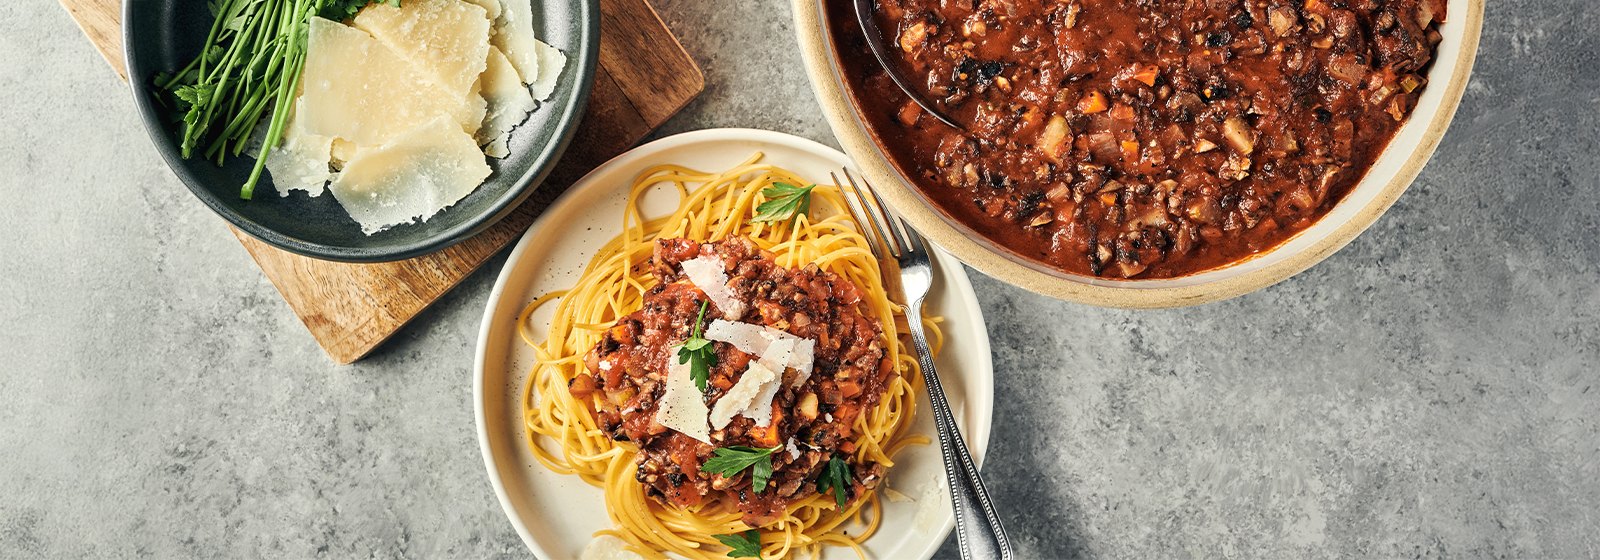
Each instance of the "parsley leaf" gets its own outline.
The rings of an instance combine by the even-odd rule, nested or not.
[[[703,393],[707,388],[710,367],[716,364],[716,354],[708,339],[703,338],[703,322],[708,302],[702,302],[701,309],[692,329],[691,335],[678,350],[679,364],[690,363],[691,375],[698,389]]]
[[[760,532],[754,528],[744,532],[726,535],[714,535],[715,539],[732,549],[726,555],[731,558],[760,558]]]
[[[833,493],[838,506],[842,507],[849,501],[852,488],[850,483],[852,476],[850,468],[844,459],[835,453],[830,459],[818,479],[817,491],[824,494],[831,489]]]
[[[343,21],[355,16],[364,7],[369,4],[389,4],[396,7],[401,7],[401,0],[324,0],[319,16],[336,21]]]
[[[712,457],[707,459],[700,467],[701,472],[719,474],[725,477],[732,477],[747,468],[752,468],[752,485],[755,492],[760,493],[764,490],[773,473],[771,455],[784,446],[768,448],[755,448],[743,446],[736,446],[714,449]]]
[[[772,186],[762,190],[761,195],[767,200],[756,207],[757,215],[748,221],[752,223],[765,222],[781,222],[786,221],[798,215],[807,214],[809,210],[811,191],[817,186],[813,184],[805,187],[800,187],[789,183],[775,182]]]

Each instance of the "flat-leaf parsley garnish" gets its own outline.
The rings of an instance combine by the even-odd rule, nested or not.
[[[818,479],[818,484],[817,488],[819,493],[827,493],[831,488],[838,507],[843,507],[849,500],[851,472],[848,464],[839,455],[835,454],[830,459]]]
[[[706,391],[710,367],[715,365],[716,357],[714,350],[709,340],[703,337],[703,321],[708,303],[703,301],[690,337],[683,343],[678,352],[679,364],[688,363],[691,369],[691,375],[697,387],[702,393]]]
[[[749,221],[750,223],[767,222],[783,222],[802,214],[807,214],[809,210],[811,192],[817,186],[814,184],[802,187],[782,182],[774,182],[773,186],[765,188],[760,193],[767,200],[756,207],[757,215]]]
[[[708,458],[700,467],[701,472],[719,474],[725,477],[732,477],[747,468],[752,468],[752,485],[755,492],[760,493],[764,490],[773,473],[771,455],[783,447],[782,445],[769,448],[755,448],[743,446],[734,446],[715,449],[712,457]]]
[[[713,535],[717,540],[732,549],[726,555],[731,558],[760,558],[760,535],[758,530],[751,529],[740,533],[725,535]]]

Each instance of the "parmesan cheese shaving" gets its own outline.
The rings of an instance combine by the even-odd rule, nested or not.
[[[725,428],[735,416],[746,410],[761,396],[766,393],[768,386],[778,386],[778,374],[757,362],[751,362],[736,384],[721,397],[710,411],[709,418],[712,427],[719,430]],[[770,408],[770,396],[767,403]],[[770,409],[768,414],[770,419]]]
[[[509,155],[508,142],[511,130],[522,123],[530,112],[535,109],[536,104],[505,55],[497,48],[491,48],[488,52],[488,65],[480,80],[482,94],[488,104],[485,120],[478,132],[478,140],[485,148],[485,153],[492,157],[503,158]]]
[[[447,94],[456,98],[465,98],[473,84],[485,70],[489,46],[490,21],[484,8],[473,3],[456,0],[406,0],[402,7],[381,3],[374,3],[361,10],[352,23],[407,60]]]
[[[707,420],[709,412],[703,401],[702,394],[693,381],[690,366],[671,360],[667,374],[666,387],[655,416],[655,421],[660,424],[704,443],[711,444],[711,440]]]
[[[499,18],[502,11],[502,7],[499,0],[463,0],[476,5],[485,9],[488,20],[494,20]]]
[[[797,370],[798,374],[792,384],[795,388],[803,385],[810,377],[813,370],[815,358],[814,354],[816,341],[811,339],[802,339],[796,345],[793,352],[790,356],[789,365]]]
[[[733,345],[736,349],[760,358],[765,358],[770,347],[778,340],[790,341],[792,345],[782,356],[775,356],[771,359],[782,361],[768,363],[772,369],[777,369],[777,364],[781,364],[785,367],[796,369],[799,374],[790,385],[799,387],[810,377],[814,364],[815,341],[807,338],[803,338],[776,328],[749,323],[729,321],[719,319],[711,322],[705,331],[705,338]]]
[[[335,197],[368,235],[392,226],[427,219],[471,193],[491,172],[475,141],[447,117],[438,117],[380,147],[359,150],[329,187]]]
[[[364,31],[314,16],[310,22],[307,54],[302,77],[303,92],[295,110],[308,134],[348,140],[363,149],[383,145],[439,115],[450,115],[463,130],[474,131],[483,123],[484,99],[465,90],[458,95],[443,90],[411,63]]]
[[[539,59],[533,27],[532,5],[528,0],[513,0],[502,4],[502,10],[495,22],[493,34],[490,39],[493,45],[502,50],[517,71],[523,83],[534,83],[539,75]]]
[[[766,427],[770,425],[772,418],[772,404],[779,389],[783,386],[782,379],[788,360],[795,346],[795,338],[781,338],[770,343],[766,351],[762,353],[758,361],[751,363],[752,367],[758,366],[776,373],[772,381],[764,386],[761,391],[744,409],[741,414],[752,420],[757,426]]]
[[[684,274],[695,286],[703,291],[722,314],[724,318],[735,319],[743,315],[745,306],[727,286],[728,278],[721,260],[714,256],[703,255],[680,263]]]
[[[585,546],[579,557],[579,560],[644,560],[643,557],[627,549],[627,542],[617,537],[609,535],[601,535],[594,538],[589,544]]]
[[[280,196],[287,197],[292,190],[303,190],[313,197],[321,196],[325,189],[325,184],[332,178],[329,163],[334,138],[305,133],[302,118],[292,117],[280,143],[266,154],[264,163]]]
[[[561,51],[550,45],[536,40],[534,44],[538,67],[537,76],[529,81],[532,97],[536,100],[542,102],[550,98],[553,93],[566,62],[566,57]]]

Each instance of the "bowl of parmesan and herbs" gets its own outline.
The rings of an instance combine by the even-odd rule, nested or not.
[[[435,252],[474,235],[511,213],[544,179],[568,144],[584,109],[595,69],[599,37],[597,0],[563,1],[517,0],[127,0],[123,13],[128,76],[148,131],[162,157],[200,200],[242,231],[275,247],[320,259],[351,262],[393,261]]]

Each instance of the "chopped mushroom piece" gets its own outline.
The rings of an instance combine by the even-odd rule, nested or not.
[[[1241,117],[1230,117],[1224,122],[1223,129],[1224,138],[1235,151],[1245,155],[1250,155],[1254,150],[1253,132]]]

